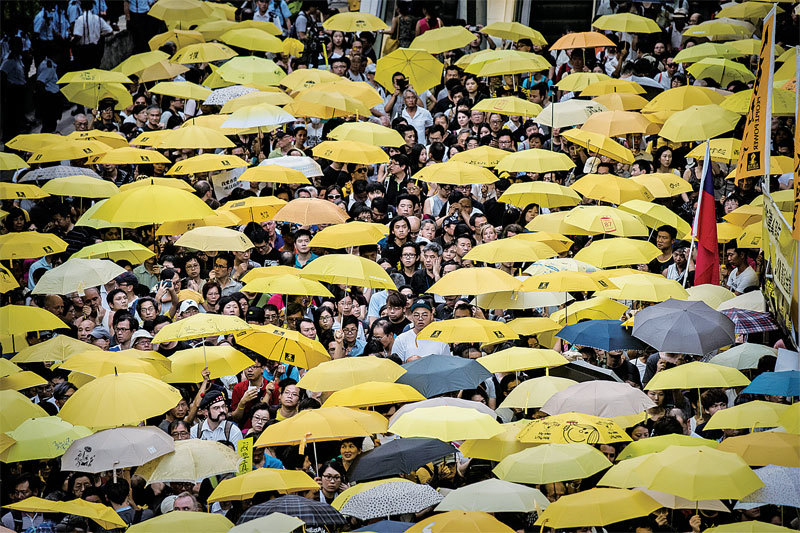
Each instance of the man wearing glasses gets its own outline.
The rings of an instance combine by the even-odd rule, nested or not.
[[[242,422],[245,414],[258,402],[268,402],[275,384],[263,378],[263,369],[266,364],[266,359],[262,356],[256,354],[253,358],[253,364],[244,370],[245,379],[234,386],[231,397],[231,418],[237,422]],[[250,419],[244,422],[243,429],[248,429],[250,425]]]
[[[230,252],[220,252],[214,260],[214,266],[212,271],[214,280],[222,287],[221,296],[227,296],[239,291],[243,285],[232,277],[233,265],[234,261],[233,256]]]
[[[443,342],[428,340],[421,340],[416,337],[424,328],[432,322],[434,318],[432,306],[427,299],[419,298],[412,303],[410,310],[413,328],[397,336],[394,343],[393,352],[398,355],[403,362],[420,358],[433,354],[452,355],[448,344]]]

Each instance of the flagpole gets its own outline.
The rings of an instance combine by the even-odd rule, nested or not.
[[[705,184],[706,176],[710,163],[710,138],[705,141],[705,156],[703,162],[703,166],[700,183],[697,207],[694,218],[692,229],[692,236],[686,265],[686,269],[684,273],[683,286],[685,288],[687,283],[689,270],[689,265],[692,259],[692,254],[697,236],[698,232],[699,218],[701,211],[701,206]],[[697,265],[695,264],[695,270]]]

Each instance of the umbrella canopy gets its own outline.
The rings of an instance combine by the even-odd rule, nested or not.
[[[489,263],[516,262],[536,261],[556,256],[557,252],[545,243],[513,237],[509,239],[500,239],[475,246],[465,255],[464,259]]]
[[[335,392],[324,402],[323,406],[363,407],[421,401],[425,399],[417,390],[410,386],[397,383],[377,382],[365,382]]]
[[[739,63],[720,57],[708,57],[696,62],[687,68],[687,72],[696,78],[700,79],[705,78],[711,78],[718,82],[722,86],[726,86],[735,81],[740,81],[746,83],[753,81],[756,77],[747,67]]]
[[[4,406],[0,413],[0,433],[4,433],[12,431],[25,421],[34,418],[44,418],[48,416],[47,412],[37,404],[31,402],[29,398],[14,390],[0,390],[0,402]]]
[[[440,280],[433,284],[426,292],[443,296],[470,294],[482,294],[486,293],[518,290],[521,282],[509,274],[494,268],[479,267],[467,269],[458,269],[442,276]]]
[[[388,422],[384,417],[374,411],[363,411],[342,407],[326,407],[321,409],[305,410],[290,418],[269,426],[262,432],[256,443],[256,447],[294,444],[333,440],[341,440],[345,438],[360,437],[386,432]]]
[[[516,408],[521,409],[540,408],[551,397],[558,392],[567,388],[577,383],[576,381],[560,377],[548,376],[528,379],[516,386],[500,405],[503,408]]]
[[[573,344],[595,348],[607,351],[624,350],[643,350],[647,349],[647,344],[634,337],[623,327],[621,320],[590,320],[567,326],[554,335]]]
[[[267,516],[273,513],[280,513],[300,519],[309,527],[343,526],[346,522],[345,517],[330,505],[295,495],[285,495],[263,503],[252,506],[245,511],[239,519],[237,525],[243,525],[255,519]]]
[[[637,265],[649,262],[662,254],[656,246],[647,241],[621,237],[610,239],[604,239],[593,242],[575,254],[575,259],[586,262],[600,268],[616,266]]]
[[[741,372],[733,368],[696,361],[658,372],[645,387],[648,390],[656,390],[682,388],[708,388],[721,387],[725,388],[748,385],[749,381]]]
[[[600,526],[620,522],[641,516],[647,515],[661,507],[661,504],[643,492],[624,489],[602,488],[593,488],[586,491],[564,496],[552,504],[541,514],[535,524],[557,528],[576,528],[584,526]]]
[[[737,522],[725,524],[707,529],[707,533],[788,533],[794,531],[789,528],[773,524],[760,521],[747,521],[743,522]]]
[[[416,409],[443,406],[452,406],[473,409],[477,411],[488,415],[494,418],[497,416],[495,412],[484,404],[480,402],[456,398],[444,397],[439,397],[404,405],[394,413],[390,419],[390,423],[395,422],[398,418],[407,413]]]
[[[555,171],[567,171],[574,167],[575,163],[564,153],[553,152],[543,149],[531,148],[533,149],[521,151],[507,155],[497,164],[496,169],[499,172],[532,172],[541,173]]]
[[[733,321],[735,334],[746,334],[777,330],[779,326],[772,317],[770,313],[753,311],[744,309],[731,308],[722,310],[722,313]]]
[[[193,229],[185,233],[175,242],[176,246],[203,251],[229,251],[244,252],[255,247],[248,237],[241,232],[226,228],[210,226],[206,226]]]
[[[233,527],[233,523],[223,515],[215,513],[209,513],[185,511],[172,511],[170,512],[144,521],[131,526],[127,529],[135,533],[154,533],[166,531],[174,531],[186,528],[195,531],[203,531],[209,533],[226,533]]]
[[[611,277],[611,282],[616,285],[617,289],[609,289],[595,293],[596,296],[605,296],[620,300],[631,300],[655,302],[660,302],[672,298],[682,300],[687,299],[688,293],[677,281],[665,279],[663,276],[637,272],[637,273]]]
[[[81,259],[77,258],[68,260],[60,265],[45,272],[36,284],[32,293],[37,294],[57,294],[66,295],[75,292],[83,294],[85,289],[103,285],[126,271],[111,261],[100,259]]]
[[[503,432],[487,439],[469,439],[464,441],[458,450],[467,457],[492,461],[500,461],[509,455],[516,453],[535,446],[541,446],[538,444],[522,443],[516,438],[519,432],[527,423],[524,419],[523,421],[501,424]]]
[[[254,519],[231,528],[228,532],[239,533],[260,533],[264,531],[269,531],[275,533],[289,533],[303,526],[304,522],[297,518],[276,512],[262,517]]]
[[[466,28],[462,26],[449,26],[429,30],[415,38],[410,44],[410,48],[425,50],[433,54],[439,54],[446,51],[466,46],[475,39],[474,34]]]
[[[211,379],[216,379],[224,376],[235,375],[254,364],[254,361],[239,351],[230,346],[206,346],[177,351],[170,357],[171,365],[171,372],[162,378],[166,383],[200,383],[203,379],[202,373],[205,367],[209,369]]]
[[[599,133],[595,131],[598,127],[596,124],[587,128],[586,124],[596,114],[592,114],[587,120],[583,127],[579,129],[577,128],[563,132],[562,136],[572,143],[585,148],[590,154],[603,155],[621,163],[631,164],[634,160],[632,152],[604,133]],[[594,121],[601,123],[605,119],[601,118]],[[606,129],[611,133],[617,131],[610,128]],[[636,129],[642,129],[641,127],[637,127]],[[643,122],[639,121],[640,126]],[[629,127],[623,129],[632,129]]]
[[[493,469],[493,473],[499,478],[506,481],[530,484],[543,484],[569,480],[586,478],[612,465],[602,452],[584,443],[556,444],[545,444],[507,456]]]
[[[567,359],[555,350],[519,347],[512,347],[481,357],[477,362],[493,373],[502,372],[514,372],[528,370],[538,368],[544,368],[560,366],[568,363]],[[553,325],[557,329],[559,325]],[[509,326],[514,329],[513,325]]]
[[[768,428],[780,426],[779,418],[789,406],[760,400],[750,401],[727,409],[723,409],[713,414],[704,428],[708,430],[719,429],[739,429]]]
[[[687,289],[689,296],[688,300],[697,301],[702,301],[711,307],[715,309],[724,302],[736,296],[730,291],[727,288],[710,284],[701,284]]]
[[[109,259],[113,261],[125,260],[135,264],[140,264],[156,254],[147,247],[133,241],[127,240],[121,240],[119,241],[106,241],[84,247],[73,255],[72,258],[98,259]]]
[[[330,356],[322,345],[316,340],[307,338],[297,331],[288,330],[275,326],[260,326],[256,325],[239,331],[235,335],[237,343],[271,360],[289,364],[301,368],[311,369],[324,362],[331,361]]]
[[[454,319],[435,321],[424,328],[417,334],[417,338],[423,340],[433,340],[450,343],[461,342],[496,342],[517,339],[518,335],[503,322],[493,321],[468,317]]]
[[[527,117],[535,117],[542,109],[540,105],[513,96],[503,97],[484,99],[475,104],[474,109],[480,111],[492,113],[499,113],[509,115],[519,115]]]
[[[629,308],[623,304],[602,296],[598,296],[586,300],[575,302],[551,315],[551,318],[563,325],[574,324],[585,319],[618,319]]]
[[[245,321],[235,316],[219,315],[201,313],[164,326],[153,339],[153,343],[160,343],[185,340],[192,340],[198,338],[231,334],[252,328]]]
[[[536,117],[536,122],[545,126],[559,128],[564,128],[584,124],[592,114],[609,110],[605,106],[597,102],[593,101],[575,99],[571,99],[564,102],[554,102],[545,107]]]
[[[757,376],[741,393],[755,394],[776,395],[788,397],[796,396],[800,396],[800,371],[796,370],[790,370],[778,372],[765,372]]]
[[[427,463],[436,461],[456,452],[452,444],[436,439],[414,437],[395,439],[358,456],[348,473],[348,479],[359,482],[391,476],[412,473]]]
[[[82,198],[107,198],[119,192],[119,188],[111,182],[84,175],[76,175],[50,180],[42,187],[42,191],[51,194],[59,196],[70,196]]]
[[[651,173],[632,177],[629,179],[644,186],[655,198],[666,198],[690,191],[691,186],[681,177],[671,173]]]
[[[69,501],[54,501],[33,496],[15,503],[4,505],[8,509],[32,513],[60,513],[86,517],[91,519],[104,529],[125,528],[126,524],[119,516],[113,508],[99,503],[88,502],[81,499],[76,499]]]
[[[90,351],[100,351],[99,347],[72,338],[66,335],[57,335],[49,340],[30,346],[19,351],[11,360],[16,363],[27,363],[42,362],[63,361],[75,354]]]
[[[395,284],[384,269],[373,261],[359,256],[335,254],[331,254],[317,258],[303,268],[303,276],[315,280],[335,284],[352,285],[377,289],[385,289],[396,290]]]
[[[575,234],[579,234],[581,229],[586,234],[605,234],[623,237],[647,236],[648,232],[647,228],[639,216],[619,209],[607,206],[582,206],[566,213],[563,219],[566,224],[578,229]],[[581,188],[585,185],[589,194],[618,196],[619,200],[632,194],[638,194],[635,190],[628,187],[618,188],[616,192],[602,189],[603,186],[591,181],[597,181],[592,177],[600,175],[586,175],[592,180],[582,183]],[[534,218],[534,222],[542,216]]]
[[[540,206],[549,208],[554,207],[570,207],[580,204],[581,198],[574,189],[556,183],[539,181],[514,183],[500,196],[499,201],[517,206],[523,208],[530,204],[536,204]],[[519,152],[525,154],[527,151]]]
[[[343,515],[352,516],[361,520],[368,520],[381,517],[419,512],[440,502],[444,497],[431,486],[402,482],[394,482],[382,484],[351,496],[339,510]]]
[[[594,32],[573,32],[568,33],[557,40],[550,48],[552,50],[562,50],[576,48],[615,47],[615,43],[600,33]]]
[[[607,418],[571,412],[551,416],[533,421],[521,431],[518,437],[522,442],[560,443],[583,442],[589,444],[623,442],[632,440],[619,425]]]
[[[543,46],[548,44],[540,32],[518,22],[508,22],[498,21],[487,25],[479,31],[482,33],[503,39],[517,42],[523,39],[530,39],[533,44]]]
[[[369,382],[385,382],[390,383],[394,382],[406,372],[404,368],[388,359],[363,357],[365,358],[344,358],[324,363],[306,372],[298,383],[299,387],[318,392],[337,391]]]
[[[662,137],[674,142],[680,142],[703,141],[724,134],[733,130],[741,117],[737,114],[727,110],[716,104],[708,105],[693,105],[684,110],[676,112],[666,120],[659,134]]]
[[[53,314],[45,309],[31,306],[13,305],[7,305],[0,308],[0,321],[3,325],[5,335],[10,335],[23,334],[28,332],[59,329],[66,328],[66,324]]]
[[[769,432],[765,431],[725,438],[717,448],[722,451],[735,453],[744,459],[749,466],[758,466],[773,465],[796,468],[800,467],[800,435],[787,433]]]
[[[448,355],[433,354],[402,365],[406,372],[396,380],[398,383],[410,385],[428,398],[448,392],[474,388],[482,382],[491,377],[491,373],[474,360],[453,357]]]
[[[86,352],[73,355],[67,361],[57,364],[57,367],[94,377],[97,377],[119,373],[141,373],[160,379],[169,371],[162,366],[154,365],[149,361],[132,357],[128,354],[118,355],[123,352],[105,352],[99,353],[92,350]]]
[[[480,533],[490,531],[494,533],[513,533],[512,529],[487,513],[478,511],[466,511],[456,510],[434,515],[419,522],[412,527],[406,530],[406,533]]]
[[[540,511],[546,508],[550,503],[540,490],[522,485],[498,479],[489,479],[464,486],[448,493],[435,509],[437,511],[451,511],[455,510],[468,511],[481,511],[489,513],[500,512],[526,512]]]
[[[502,432],[502,427],[490,416],[472,409],[452,406],[440,406],[415,409],[402,415],[394,420],[389,428],[391,432],[402,437],[418,437],[435,438],[446,442],[462,440],[473,438],[489,438]]]
[[[241,475],[221,481],[208,498],[209,502],[240,500],[248,499],[260,492],[277,491],[282,493],[313,490],[319,490],[319,485],[308,474],[302,471],[268,468],[260,468]]]
[[[337,224],[345,222],[349,217],[342,209],[327,200],[307,198],[297,198],[290,201],[278,210],[273,217],[274,220],[291,222],[301,225],[332,224]]]
[[[173,482],[196,483],[212,476],[236,472],[241,461],[241,457],[228,447],[219,442],[197,439],[174,441],[174,451],[146,463],[136,470],[138,474],[146,479],[148,484],[156,482]]]
[[[734,343],[734,325],[731,320],[702,302],[684,301],[671,299],[644,309],[635,315],[632,334],[660,351],[675,353],[685,353],[703,355],[717,349]]]
[[[604,381],[589,381],[576,384],[556,393],[548,399],[541,408],[543,412],[553,415],[571,412],[581,413],[608,418],[636,414],[650,408],[655,407],[655,403],[643,392],[625,383],[616,383]]]
[[[170,220],[200,218],[213,214],[211,208],[194,194],[161,185],[147,185],[123,191],[106,200],[102,206],[93,214],[93,218],[103,220],[114,223],[118,222],[148,224],[160,224]]]
[[[22,232],[11,232],[4,235],[0,235],[0,259],[31,259],[62,252],[67,249],[67,243],[53,233],[41,233],[34,231],[24,231]]]
[[[16,442],[0,453],[0,460],[7,463],[31,460],[48,459],[61,456],[66,448],[74,441],[91,434],[91,430],[86,427],[71,424],[55,416],[47,416],[39,418],[30,418],[11,431],[6,434]]]
[[[61,470],[93,473],[138,466],[171,452],[176,448],[170,435],[156,427],[120,427],[102,431],[73,441],[61,459]]]
[[[639,440],[628,444],[618,455],[618,460],[623,461],[632,458],[636,458],[662,451],[671,446],[703,446],[711,448],[716,448],[718,443],[712,440],[678,434],[669,434]]]
[[[401,135],[395,130],[376,124],[368,122],[364,123],[344,123],[330,131],[328,137],[336,140],[349,141],[354,141],[379,146],[391,146],[395,147],[402,146],[405,142]]]
[[[755,470],[755,474],[764,486],[741,498],[741,502],[748,503],[766,503],[774,505],[784,505],[792,507],[800,507],[800,483],[798,479],[800,468],[785,467],[771,464]]]
[[[418,179],[426,182],[456,185],[477,184],[493,183],[498,178],[489,170],[480,166],[454,161],[449,161],[444,163],[435,163],[431,165],[423,167],[420,171],[413,175],[411,179]]]
[[[357,221],[344,224],[339,224],[327,227],[315,234],[310,243],[310,247],[317,247],[338,249],[356,246],[369,245],[376,244],[385,237],[388,230],[385,225],[367,222]]]
[[[605,15],[601,16],[592,23],[593,27],[601,30],[610,31],[617,31],[631,33],[657,33],[662,30],[655,21],[649,18],[629,13],[617,13],[619,14]]]
[[[647,188],[639,184],[628,179],[606,174],[587,174],[571,185],[572,188],[580,193],[585,197],[618,205],[633,200],[643,200],[648,201],[654,198]]]
[[[405,75],[416,92],[421,93],[439,83],[444,65],[427,51],[404,48],[400,48],[380,58],[376,64],[377,68],[375,80],[383,86],[387,91],[393,91],[393,77],[395,73],[399,72]]]

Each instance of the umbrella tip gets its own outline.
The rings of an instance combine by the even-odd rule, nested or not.
[[[115,365],[114,369],[115,373],[115,376],[118,376],[117,368]]]

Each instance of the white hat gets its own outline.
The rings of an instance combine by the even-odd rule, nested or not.
[[[134,345],[138,339],[145,338],[152,340],[154,336],[146,330],[142,329],[138,329],[138,330],[134,332],[131,338],[131,345]]]
[[[197,302],[196,301],[191,299],[187,299],[182,302],[179,308],[179,313],[183,313],[189,309],[193,307],[198,309],[199,311],[199,306]]]

